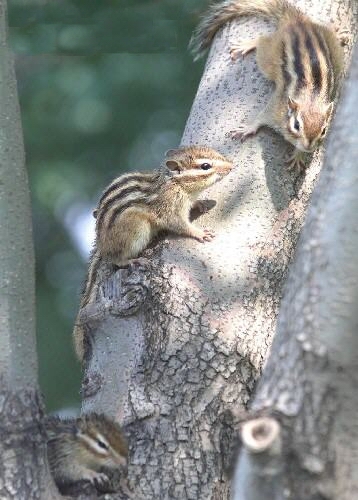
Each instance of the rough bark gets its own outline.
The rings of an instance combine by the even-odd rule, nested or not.
[[[5,499],[23,499],[56,498],[56,492],[49,479],[46,463],[46,452],[41,422],[43,408],[40,400],[37,382],[37,361],[35,337],[34,306],[34,260],[29,190],[24,159],[24,152],[13,57],[7,45],[6,26],[6,1],[0,1],[0,206],[0,404],[0,498]]]
[[[267,31],[270,26],[255,19],[245,19],[226,27],[214,42],[182,140],[182,144],[205,143],[236,160],[236,170],[204,196],[216,200],[216,206],[198,222],[217,231],[215,241],[203,245],[191,240],[168,238],[143,254],[151,260],[147,268],[120,270],[104,281],[96,304],[82,315],[88,319],[87,334],[91,347],[86,363],[83,384],[83,411],[103,410],[126,425],[130,443],[129,479],[137,498],[227,499],[229,495],[230,483],[228,469],[232,461],[231,449],[272,340],[283,286],[313,186],[321,166],[322,150],[315,154],[304,177],[300,178],[285,169],[284,157],[288,147],[281,137],[269,131],[262,132],[255,139],[239,144],[226,137],[226,133],[254,116],[267,102],[272,87],[260,74],[253,57],[249,56],[235,64],[230,61],[228,48],[243,31],[248,38]],[[346,27],[353,27],[355,3],[351,0],[322,2],[309,0],[297,3],[313,16],[323,21],[335,19]]]
[[[282,498],[285,490],[290,498],[311,500],[317,498],[346,500],[358,497],[358,431],[356,416],[358,412],[357,384],[358,380],[357,310],[358,292],[357,270],[358,266],[358,236],[355,215],[358,209],[358,174],[357,170],[358,134],[356,127],[351,127],[358,104],[358,46],[354,55],[349,78],[330,136],[322,174],[313,196],[306,223],[298,245],[297,256],[291,270],[281,308],[275,340],[252,407],[253,413],[271,414],[280,424],[283,441],[280,453],[274,459],[282,464],[279,474],[281,485],[274,494],[273,488],[267,497],[252,494],[253,489],[242,491],[241,481],[243,462],[240,458],[236,479],[238,492],[234,499],[256,500],[263,498]],[[292,457],[288,462],[286,456]]]

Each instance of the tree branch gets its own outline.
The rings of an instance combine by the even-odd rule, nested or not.
[[[282,486],[281,482],[282,478],[283,461],[280,431],[280,427],[276,420],[269,418],[259,418],[247,422],[242,426],[241,438],[243,446],[238,467],[238,473],[235,479],[233,497],[236,500],[247,500],[249,497],[257,500],[266,500],[269,498],[277,498],[276,494]]]
[[[338,498],[342,500],[354,498],[358,486],[357,471],[358,429],[355,423],[358,410],[358,400],[356,393],[358,366],[357,356],[358,290],[357,272],[358,268],[358,236],[355,217],[358,209],[358,174],[356,166],[358,151],[358,130],[351,125],[358,105],[358,48],[356,47],[348,81],[330,134],[324,167],[308,213],[306,222],[287,284],[271,354],[259,385],[252,409],[253,414],[274,414],[282,426],[284,456],[290,456],[292,460],[285,460],[280,475],[280,488],[272,484],[270,491],[264,490],[256,483],[257,489],[266,494],[266,498],[282,498],[284,489],[292,498]],[[240,490],[242,475],[248,471],[243,462],[247,452],[243,451],[238,466],[235,483]],[[243,496],[236,494],[235,499],[255,500],[264,498],[251,489],[244,489]],[[249,465],[251,469],[259,476],[261,472]]]

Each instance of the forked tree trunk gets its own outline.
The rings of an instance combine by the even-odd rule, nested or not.
[[[263,131],[256,138],[240,144],[226,137],[227,132],[250,120],[266,103],[272,88],[260,74],[253,55],[232,63],[227,49],[241,35],[248,38],[267,31],[268,25],[256,19],[244,19],[225,28],[214,42],[181,143],[208,144],[235,160],[236,170],[204,195],[216,201],[216,206],[198,222],[216,230],[217,236],[213,242],[204,244],[185,239],[168,238],[143,254],[151,261],[148,268],[118,271],[104,282],[96,306],[86,311],[88,334],[92,347],[86,363],[83,384],[83,411],[104,411],[126,425],[130,442],[129,480],[137,499],[227,499],[230,488],[229,470],[234,461],[236,436],[272,341],[284,283],[314,184],[321,168],[322,150],[316,153],[303,179],[287,171],[283,161],[288,146],[281,137],[269,131]],[[308,0],[296,3],[315,18],[324,21],[334,20],[352,30],[356,30],[357,4],[352,0],[322,2]]]
[[[358,428],[357,424],[358,404],[357,388],[358,378],[358,241],[357,225],[358,201],[358,129],[352,126],[358,105],[358,46],[354,55],[349,79],[331,132],[323,169],[308,212],[306,223],[298,244],[296,259],[292,266],[281,307],[276,336],[252,406],[252,417],[265,416],[264,424],[255,418],[243,426],[243,447],[236,473],[236,500],[256,500],[284,498],[284,491],[291,493],[289,498],[308,499],[321,498],[347,500],[358,498]],[[260,447],[265,434],[266,447]]]
[[[0,200],[0,457],[0,498],[6,500],[56,499],[58,495],[47,468],[45,443],[41,423],[43,409],[37,382],[37,361],[35,335],[34,278],[34,262],[31,215],[28,181],[25,168],[23,143],[13,58],[7,44],[6,11],[6,1],[0,1]]]

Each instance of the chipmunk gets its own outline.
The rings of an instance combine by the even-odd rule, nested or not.
[[[115,470],[127,467],[128,446],[119,425],[103,414],[91,413],[75,419],[61,419],[57,417],[48,417],[44,424],[47,435],[47,450],[50,469],[56,483],[61,491],[71,484],[82,480],[86,480],[92,483],[102,485],[108,482],[109,478],[103,470]]]
[[[252,40],[241,40],[230,49],[231,56],[234,61],[239,54],[245,55],[256,49],[256,59],[261,71],[267,78],[275,83],[275,91],[266,108],[262,110],[253,122],[245,128],[231,132],[232,137],[243,140],[256,134],[261,127],[268,126],[280,134],[296,148],[288,160],[289,168],[301,169],[304,165],[304,152],[311,152],[319,145],[326,134],[332,111],[338,83],[343,66],[343,52],[336,34],[327,27],[314,22],[296,7],[283,0],[229,0],[221,4],[214,5],[208,15],[197,28],[190,42],[190,46],[197,59],[210,44],[215,34],[226,22],[245,15],[257,15],[276,22],[277,30],[272,34],[261,36]]]
[[[201,242],[210,241],[214,236],[213,230],[197,228],[190,220],[190,210],[201,205],[197,198],[201,192],[221,179],[232,170],[233,163],[211,148],[203,146],[188,146],[167,151],[164,162],[159,170],[149,173],[131,173],[122,175],[113,181],[102,194],[94,214],[96,218],[96,236],[95,247],[90,261],[87,279],[80,305],[80,309],[96,299],[97,291],[96,278],[99,267],[103,260],[121,267],[128,265],[144,250],[158,233],[166,231],[196,239]],[[82,362],[84,354],[84,328],[77,319],[73,334],[76,354]]]

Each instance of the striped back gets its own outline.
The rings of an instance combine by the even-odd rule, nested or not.
[[[104,192],[101,197],[98,205],[96,226],[97,232],[110,229],[116,221],[117,217],[127,209],[133,206],[147,205],[154,201],[158,195],[158,185],[161,177],[159,173],[139,173],[137,172],[123,175],[113,181]]]
[[[336,87],[336,79],[329,47],[324,37],[321,32],[320,27],[310,22],[300,21],[286,26],[282,43],[282,91],[285,95],[295,99],[299,99],[300,95],[308,90],[315,94],[315,98],[328,103],[334,99]]]

